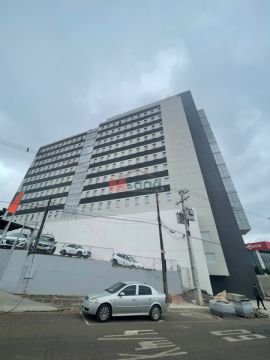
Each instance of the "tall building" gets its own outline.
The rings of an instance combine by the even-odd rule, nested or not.
[[[176,203],[179,199],[178,190],[186,188],[190,190],[189,204],[195,209],[200,233],[198,240],[202,242],[210,280],[214,292],[224,290],[250,294],[255,277],[241,236],[251,230],[227,168],[203,110],[197,110],[190,92],[188,91],[110,118],[100,124],[97,128],[41,147],[24,178],[20,188],[24,194],[21,204],[16,214],[16,220],[22,223],[26,221],[40,221],[47,205],[48,199],[52,196],[47,222],[55,223],[66,223],[90,214],[140,214],[154,211],[156,206],[153,194],[158,190],[161,212],[177,210]]]

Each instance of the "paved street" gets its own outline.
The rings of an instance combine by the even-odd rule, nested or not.
[[[270,319],[245,320],[240,318],[219,320],[212,317],[205,312],[191,311],[180,312],[170,312],[159,322],[152,322],[145,318],[118,318],[104,324],[98,323],[92,318],[85,318],[79,313],[35,313],[7,314],[0,317],[0,339],[1,359],[73,359],[119,359],[123,360],[142,359],[206,359],[268,360],[270,351]]]

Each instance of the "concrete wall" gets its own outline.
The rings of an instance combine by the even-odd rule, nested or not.
[[[112,263],[105,261],[93,260],[89,260],[37,254],[28,256],[26,251],[20,250],[15,250],[12,255],[0,282],[0,289],[13,293],[23,293],[26,289],[26,294],[45,295],[84,295],[88,293],[97,293],[101,292],[107,287],[119,281],[134,281],[145,282],[162,292],[163,287],[161,271],[145,270],[140,270],[116,267],[112,267]],[[182,287],[179,272],[168,272],[168,281],[169,293],[174,294],[182,293]],[[0,249],[0,268],[9,252],[8,250]]]
[[[48,222],[45,226],[46,230],[54,234],[58,242],[75,243],[92,246],[100,246],[112,249],[109,259],[104,252],[107,258],[100,258],[100,260],[110,260],[113,251],[128,254],[135,255],[138,262],[142,261],[137,256],[160,258],[160,244],[155,212],[142,212],[137,214],[132,215],[132,221],[127,220],[131,218],[130,214],[126,215],[117,216],[113,219],[109,219],[97,217],[90,217],[68,220],[63,219],[53,222]],[[169,228],[175,229],[178,233],[171,233],[167,228],[163,229],[164,246],[166,259],[173,259],[181,267],[190,269],[190,264],[187,243],[186,239],[181,234],[185,233],[184,225],[176,223],[176,214],[177,208],[173,210],[161,210],[161,218],[163,223]],[[192,244],[201,288],[211,293],[212,292],[203,244],[200,238],[201,236],[197,221],[191,222]],[[148,221],[155,222],[149,225]],[[147,223],[141,222],[142,220]]]
[[[1,251],[1,248],[0,250],[0,273],[1,275],[2,270],[5,265],[5,264],[7,257],[8,253],[7,255],[6,251]]]

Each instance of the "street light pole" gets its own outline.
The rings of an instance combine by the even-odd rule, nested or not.
[[[203,305],[203,301],[202,294],[199,282],[198,274],[197,270],[196,261],[195,262],[192,246],[190,236],[190,232],[189,221],[186,214],[187,208],[184,203],[187,199],[189,196],[186,194],[188,194],[188,190],[184,189],[184,190],[179,191],[179,196],[180,194],[181,198],[180,202],[182,206],[182,216],[183,222],[185,226],[185,230],[187,241],[191,269],[195,296],[196,303],[199,305]],[[187,195],[186,197],[183,196]]]
[[[163,239],[161,223],[159,205],[158,193],[156,190],[155,196],[156,196],[157,216],[159,231],[160,244],[161,256],[162,271],[163,281],[163,287],[166,298],[166,302],[168,302],[168,292],[167,273],[167,268],[166,264],[164,247],[163,243]]]

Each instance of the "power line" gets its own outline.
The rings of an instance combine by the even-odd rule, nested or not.
[[[13,143],[5,140],[4,139],[0,139],[0,144],[4,146],[7,146],[14,149],[24,152],[30,153],[32,154],[36,154],[37,152],[37,151],[29,147],[21,146],[23,145]]]

